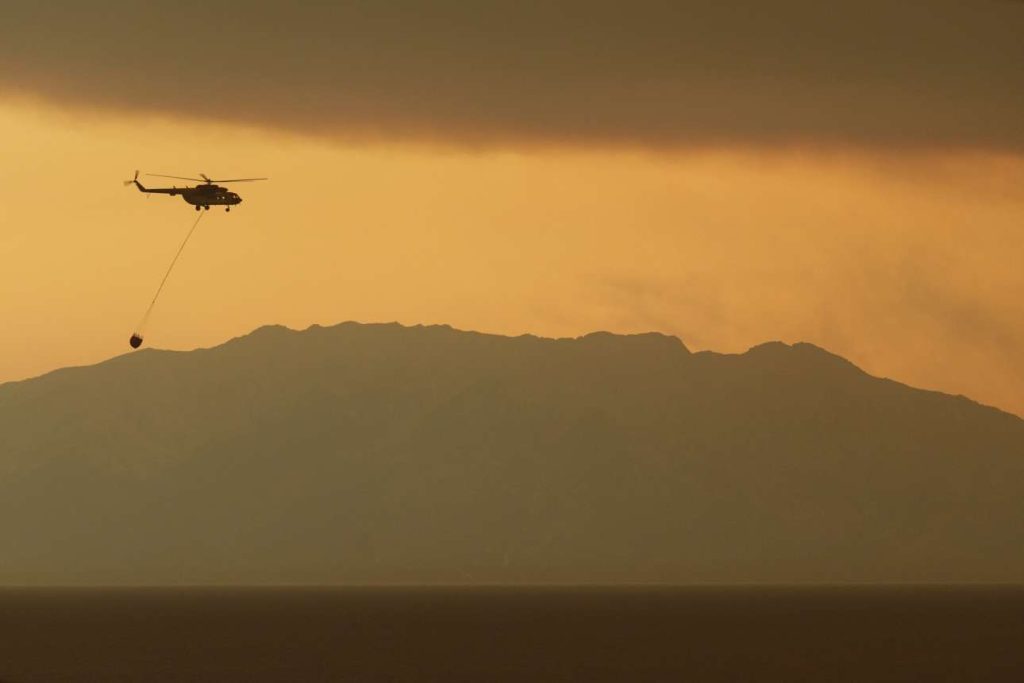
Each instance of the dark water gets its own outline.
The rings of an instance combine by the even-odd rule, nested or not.
[[[436,589],[391,589],[129,589],[107,590],[0,589],[0,681],[9,681],[820,681],[1024,681],[1024,588],[852,588]]]

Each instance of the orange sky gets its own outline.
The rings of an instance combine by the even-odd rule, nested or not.
[[[956,393],[1024,415],[1024,269],[1024,157],[973,152],[851,152],[805,148],[716,148],[655,154],[596,146],[584,150],[534,145],[515,151],[378,144],[354,145],[231,126],[50,108],[12,98],[0,99],[0,134],[7,144],[0,165],[0,381],[29,377],[61,366],[94,362],[127,351],[127,339],[196,214],[179,198],[149,197],[120,185],[135,169],[170,174],[270,175],[271,182],[235,186],[246,201],[230,214],[211,209],[173,273],[149,326],[147,345],[180,349],[212,345],[270,322],[300,327],[348,320],[432,323],[505,334],[575,335],[599,329],[621,332],[657,330],[678,335],[690,348],[735,352],[766,340],[809,341],[845,356],[873,374]]]

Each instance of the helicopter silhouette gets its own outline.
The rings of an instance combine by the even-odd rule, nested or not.
[[[195,206],[196,211],[203,209],[208,210],[213,205],[224,205],[226,211],[230,211],[231,206],[241,203],[242,199],[237,193],[230,191],[225,187],[215,183],[223,183],[246,182],[265,180],[269,178],[253,178],[214,180],[201,173],[199,178],[182,177],[156,174],[145,174],[148,176],[193,181],[201,183],[195,186],[164,188],[147,188],[138,181],[139,171],[136,171],[133,179],[124,181],[125,186],[132,184],[136,185],[140,192],[147,193],[166,194],[172,196],[180,195],[189,204]]]

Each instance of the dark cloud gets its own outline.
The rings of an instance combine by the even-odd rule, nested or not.
[[[474,144],[558,143],[667,145],[742,144],[817,144],[991,148],[1024,151],[1024,3],[941,0],[836,4],[817,0],[714,2],[466,2],[462,0],[275,3],[257,0],[179,1],[162,3],[5,0],[0,28],[0,92],[22,92],[68,104],[126,109],[255,124],[306,133],[365,138],[415,138]]]

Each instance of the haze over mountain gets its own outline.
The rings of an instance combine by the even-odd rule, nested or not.
[[[483,582],[487,583],[744,582],[1020,582],[1024,575],[1024,420],[963,398],[923,391],[868,375],[844,360],[810,344],[767,343],[740,355],[692,354],[674,336],[595,333],[578,339],[509,338],[434,327],[346,324],[298,332],[269,326],[215,348],[186,352],[149,350],[0,387],[0,583],[63,584]]]

